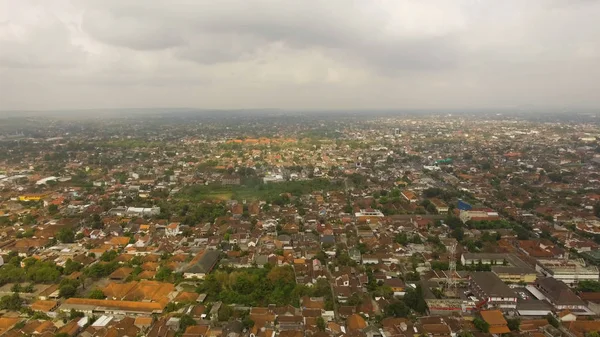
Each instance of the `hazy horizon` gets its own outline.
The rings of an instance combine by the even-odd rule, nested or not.
[[[600,76],[600,0],[544,0],[491,2],[474,0],[438,1],[302,1],[238,0],[225,2],[205,1],[154,1],[86,0],[74,1],[0,0],[0,114],[12,111],[26,111],[150,109],[249,110],[451,110],[503,109],[587,111],[600,108],[597,80]]]

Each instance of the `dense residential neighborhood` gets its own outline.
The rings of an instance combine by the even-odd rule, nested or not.
[[[0,336],[96,336],[309,337],[484,336],[508,334],[526,336],[596,336],[600,330],[600,131],[596,123],[548,116],[546,120],[514,116],[427,114],[417,115],[315,116],[230,114],[85,120],[5,118],[0,125]]]

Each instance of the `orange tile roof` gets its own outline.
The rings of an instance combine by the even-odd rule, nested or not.
[[[141,316],[140,317],[136,317],[134,324],[137,325],[146,326],[150,326],[153,322],[153,317]]]
[[[54,331],[56,328],[52,321],[43,321],[35,328],[34,332],[39,334],[45,331]]]
[[[503,315],[501,311],[497,310],[484,310],[486,311],[481,311],[480,314],[485,321],[492,326],[497,325],[505,325],[508,323],[507,322]]]
[[[130,240],[130,238],[128,237],[113,237],[109,242],[114,245],[124,246],[128,244]]]
[[[594,331],[600,331],[600,321],[593,321],[577,320],[579,321],[566,322],[563,326],[579,337],[584,337],[587,332]]]
[[[489,328],[489,333],[494,334],[499,334],[510,333],[510,329],[506,326],[493,326]]]
[[[18,322],[22,319],[15,317],[0,317],[0,334],[2,334],[11,328]]]
[[[50,300],[39,300],[31,304],[31,309],[35,311],[49,312],[50,311],[57,307],[58,303],[58,302]]]
[[[58,331],[59,335],[61,333],[65,333],[70,336],[74,336],[77,332],[79,330],[78,319],[74,319],[60,328]]]
[[[70,298],[65,300],[64,304],[73,305],[83,305],[118,309],[126,311],[149,312],[155,312],[153,311],[161,312],[165,306],[165,305],[155,302],[122,301],[116,300],[84,299],[86,298]]]
[[[156,272],[157,271],[144,271],[139,274],[138,273],[138,278],[142,280],[146,279],[146,280],[155,278]]]
[[[353,314],[347,318],[347,324],[349,329],[356,330],[360,330],[366,328],[367,324],[365,320],[359,315],[357,314]]]
[[[174,302],[192,302],[196,301],[199,296],[199,294],[195,292],[187,292],[183,291],[185,292],[180,292],[175,298],[173,301]]]
[[[198,334],[203,336],[208,334],[207,333],[210,328],[210,326],[206,325],[196,325],[192,326],[188,326],[185,331],[185,334]]]

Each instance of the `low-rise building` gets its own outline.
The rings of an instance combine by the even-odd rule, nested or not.
[[[461,210],[459,216],[459,217],[464,224],[468,221],[490,221],[499,220],[500,218],[498,213],[490,209],[473,209],[471,210]]]
[[[518,283],[525,283],[529,284],[534,282],[537,278],[537,273],[533,268],[527,267],[498,266],[492,266],[492,272],[498,276],[503,282]]]
[[[82,298],[68,298],[60,307],[60,311],[65,312],[69,312],[73,309],[84,313],[88,315],[101,314],[126,315],[138,315],[161,314],[165,305],[157,302],[146,302],[132,301],[112,300],[92,299]]]
[[[518,298],[516,293],[509,287],[495,274],[491,272],[473,272],[469,278],[469,286],[474,295],[481,300],[479,307],[485,306],[489,308],[512,309],[516,309]]]
[[[437,212],[441,214],[448,213],[449,209],[449,206],[443,201],[439,199],[435,198],[429,200],[434,205]]]
[[[538,260],[535,269],[540,273],[545,276],[554,278],[568,284],[575,284],[582,280],[600,281],[600,272],[596,266],[587,266],[583,260],[567,260],[559,259],[549,260],[551,259],[543,260]]]
[[[409,190],[406,190],[401,192],[402,197],[407,201],[411,203],[415,203],[418,201],[418,197],[417,196],[414,192]]]
[[[535,285],[538,290],[545,296],[546,300],[554,306],[558,310],[570,309],[573,310],[584,310],[586,306],[583,300],[582,300],[563,282],[551,277],[548,277],[537,280]]]
[[[508,328],[508,324],[502,313],[498,310],[485,310],[480,312],[482,318],[489,326],[489,333],[496,335],[502,334],[506,334],[510,333],[510,329]]]
[[[204,279],[205,276],[212,271],[218,260],[220,254],[219,251],[213,250],[206,250],[199,253],[190,263],[183,271],[184,278],[188,279],[193,278]]]

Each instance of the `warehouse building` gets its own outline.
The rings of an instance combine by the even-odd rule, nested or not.
[[[583,260],[543,259],[539,259],[536,265],[536,270],[544,276],[553,278],[561,281],[569,285],[572,285],[584,280],[599,281],[600,279],[600,274],[598,268],[595,266],[587,266]]]
[[[517,294],[500,279],[497,275],[492,272],[473,272],[470,276],[470,289],[475,296],[481,300],[481,302],[478,307],[496,308],[503,309],[516,309],[517,305]]]

